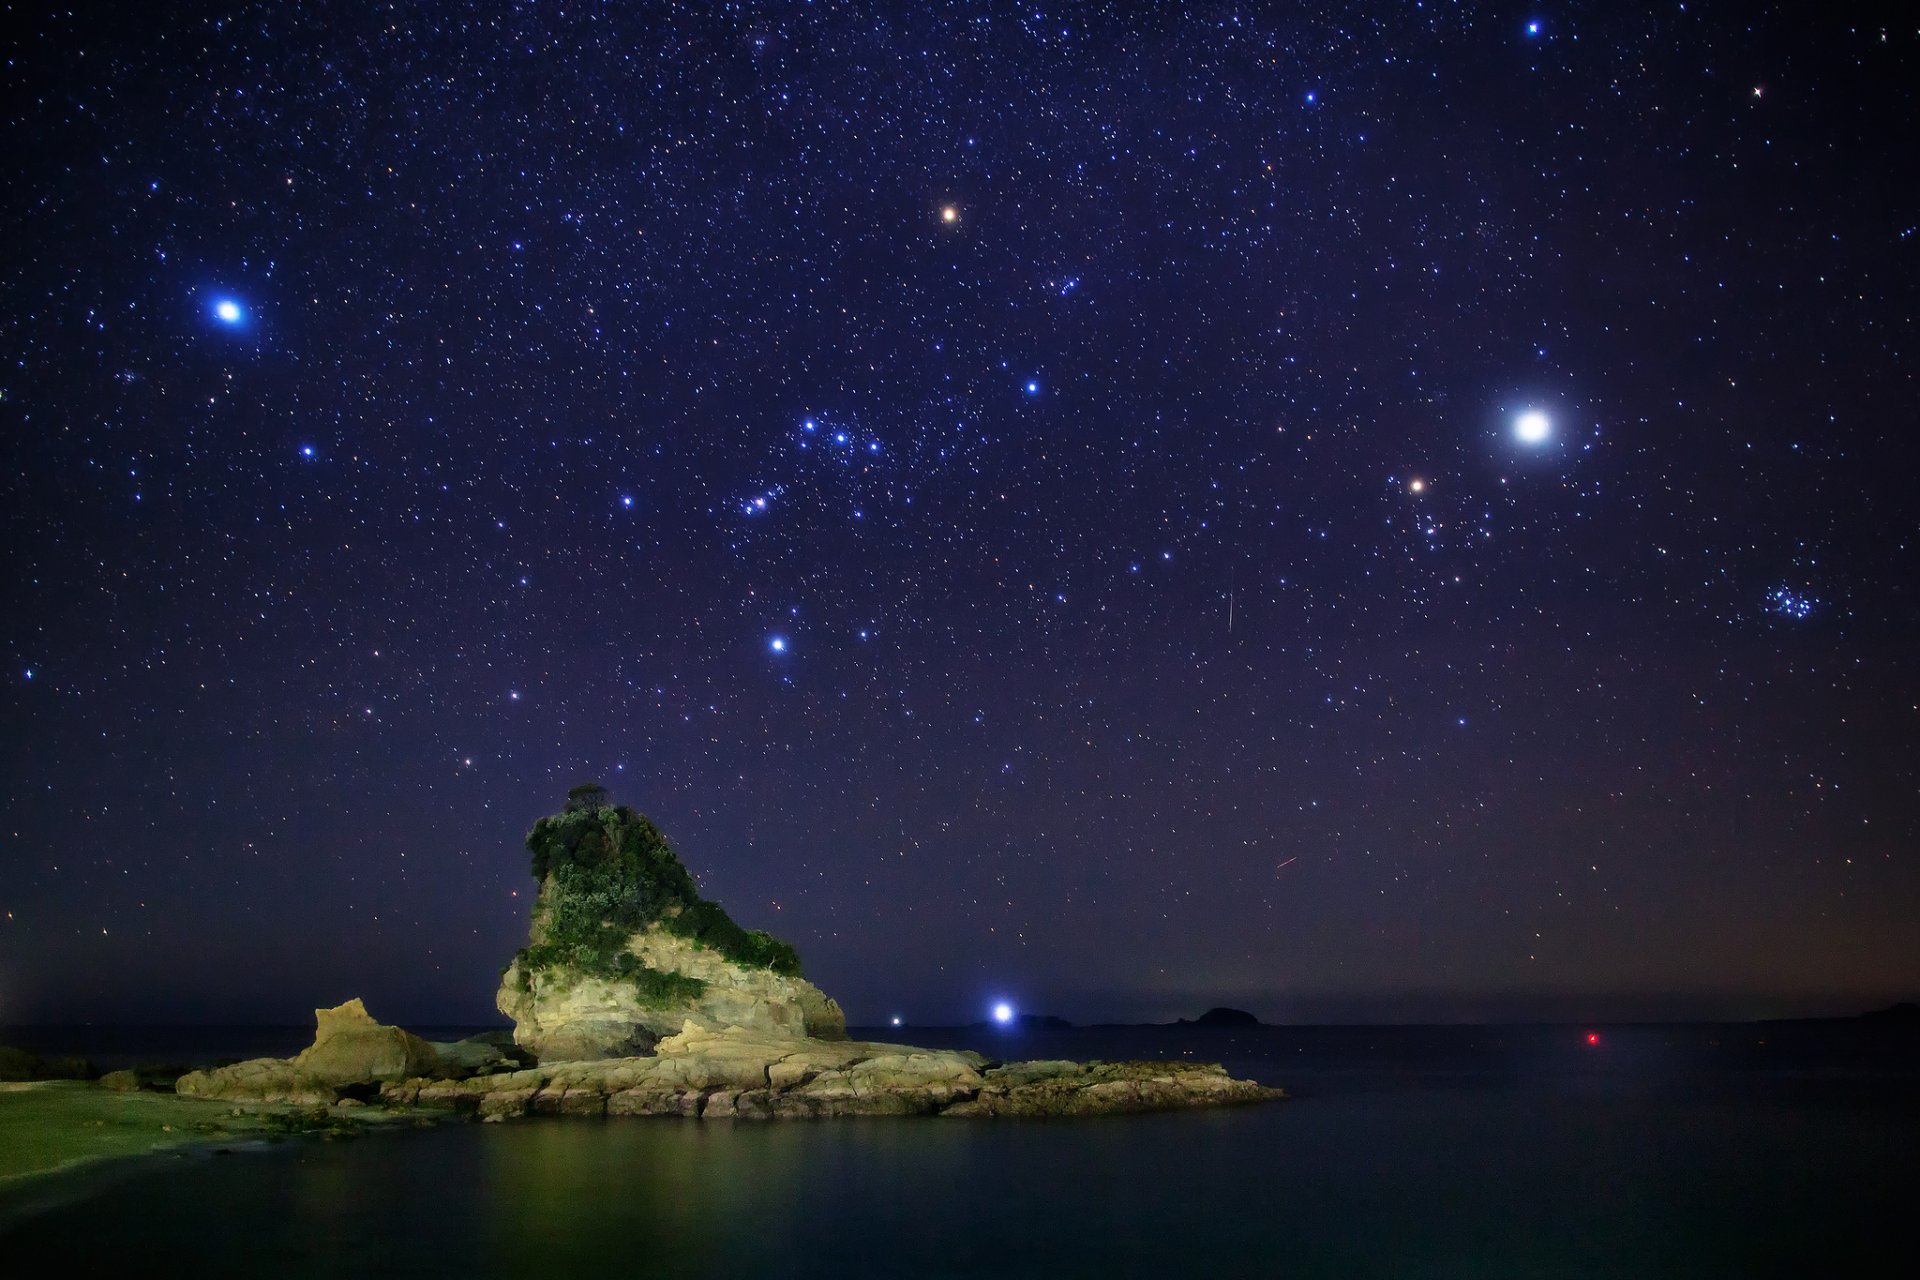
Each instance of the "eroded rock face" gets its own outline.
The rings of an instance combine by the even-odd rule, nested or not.
[[[368,1013],[360,999],[354,998],[334,1008],[316,1010],[315,1042],[292,1059],[263,1058],[185,1074],[175,1082],[175,1091],[185,1096],[248,1101],[266,1101],[312,1105],[332,1103],[346,1090],[443,1073],[447,1067],[429,1043],[403,1029],[378,1023]]]
[[[441,1068],[438,1054],[426,1041],[398,1027],[381,1024],[373,1020],[358,997],[336,1007],[316,1010],[317,1029],[314,1043],[290,1061],[294,1071],[330,1085],[377,1083],[433,1074]]]
[[[845,1017],[838,1004],[807,980],[766,969],[745,967],[656,927],[632,935],[626,948],[648,969],[700,980],[705,985],[699,996],[659,1005],[649,1003],[634,982],[616,978],[601,978],[558,967],[525,973],[517,959],[503,975],[496,1006],[515,1022],[515,1042],[545,1063],[622,1057],[649,1052],[661,1038],[677,1034],[689,1021],[709,1031],[733,1027],[759,1035],[832,1040],[845,1037]]]

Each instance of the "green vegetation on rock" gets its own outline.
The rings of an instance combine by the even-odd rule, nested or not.
[[[739,965],[798,977],[801,963],[793,947],[763,932],[741,929],[718,904],[700,897],[692,878],[653,823],[629,807],[606,804],[604,791],[592,784],[572,789],[565,811],[538,820],[526,839],[535,878],[542,882],[540,940],[517,955],[523,983],[535,972],[555,969],[570,970],[605,979],[635,981],[645,1002],[662,1007],[699,997],[706,985],[701,979],[647,968],[626,946],[631,936],[651,927],[694,942]]]

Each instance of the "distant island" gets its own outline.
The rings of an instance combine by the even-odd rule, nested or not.
[[[1174,1025],[1181,1026],[1219,1028],[1233,1028],[1256,1027],[1262,1025],[1257,1017],[1250,1012],[1228,1007],[1213,1007],[1194,1020],[1178,1019]]]
[[[538,886],[527,941],[504,967],[496,999],[514,1031],[455,1042],[433,1042],[376,1020],[358,999],[317,1011],[314,1042],[292,1058],[262,1058],[177,1074],[160,1068],[117,1073],[99,1083],[125,1096],[119,1110],[147,1116],[161,1105],[191,1109],[161,1127],[173,1142],[309,1129],[329,1132],[384,1120],[465,1117],[497,1122],[527,1115],[655,1116],[758,1119],[867,1115],[1070,1116],[1222,1106],[1284,1097],[1282,1091],[1231,1077],[1218,1065],[1177,1062],[1002,1062],[976,1052],[849,1040],[841,1006],[804,977],[796,949],[768,933],[740,927],[720,905],[701,896],[692,877],[652,821],[590,784],[572,790],[563,811],[538,820],[525,840]],[[40,1103],[52,1138],[0,1177],[109,1152],[84,1139],[112,1103],[46,1092]],[[92,1074],[86,1064],[13,1054],[0,1064],[28,1079]],[[1018,1027],[1053,1029],[1072,1025],[1050,1015],[1024,1015]],[[78,1088],[98,1097],[100,1085],[48,1083],[27,1089]]]

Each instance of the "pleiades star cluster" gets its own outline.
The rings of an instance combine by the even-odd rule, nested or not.
[[[1429,2],[1355,5],[305,4],[14,6],[0,60],[9,117],[0,208],[0,416],[7,438],[0,641],[0,1021],[288,1019],[356,993],[391,1020],[483,1018],[531,903],[522,833],[574,783],[595,779],[660,823],[711,897],[789,940],[856,1021],[984,1019],[996,1002],[1083,1018],[1161,1018],[1229,1002],[1278,1020],[1845,1011],[1920,987],[1915,586],[1916,27],[1831,8],[1729,3],[1482,5]]]

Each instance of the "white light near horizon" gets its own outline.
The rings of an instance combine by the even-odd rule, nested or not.
[[[891,1018],[891,1025],[895,1027],[899,1027],[903,1025],[903,1017],[896,1015]]]
[[[996,1022],[1003,1024],[1011,1022],[1014,1015],[1013,1007],[1008,1002],[999,1002],[994,1005],[992,1012],[993,1017]]]
[[[1517,438],[1522,442],[1528,444],[1543,444],[1552,434],[1552,423],[1547,414],[1538,410],[1530,410],[1520,415],[1515,421],[1514,430]]]

